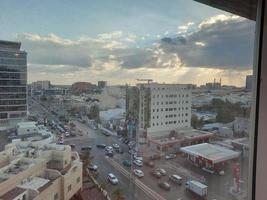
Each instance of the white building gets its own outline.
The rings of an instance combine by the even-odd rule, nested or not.
[[[40,81],[32,82],[32,85],[33,89],[38,90],[46,90],[50,88],[51,86],[51,85],[50,81],[46,80],[44,80]]]
[[[186,85],[178,84],[167,84],[151,83],[149,84],[138,84],[140,92],[139,100],[139,129],[143,130],[147,130],[147,134],[151,137],[157,137],[166,132],[179,128],[191,127],[191,91]]]

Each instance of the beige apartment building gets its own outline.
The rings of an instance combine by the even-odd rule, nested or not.
[[[82,185],[82,163],[77,152],[72,152],[70,146],[66,145],[47,144],[43,145],[26,142],[20,142],[18,143],[12,143],[5,146],[5,150],[0,153],[0,200],[68,200],[81,191]]]

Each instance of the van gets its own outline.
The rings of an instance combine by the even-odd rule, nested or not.
[[[173,182],[180,185],[182,184],[182,177],[179,176],[175,174],[172,175],[168,178]]]

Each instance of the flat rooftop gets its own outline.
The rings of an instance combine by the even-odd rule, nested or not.
[[[201,157],[211,161],[215,164],[221,162],[226,161],[231,159],[236,158],[240,155],[240,152],[238,152],[219,146],[207,143],[204,143],[200,144],[184,147],[181,148],[181,151],[190,155],[196,156],[197,157]]]
[[[1,196],[0,195],[0,199],[7,200],[12,200],[18,196],[26,191],[27,190],[17,187],[16,187],[12,189],[7,192]]]
[[[22,184],[21,184],[17,186],[25,189],[28,189],[37,190],[41,188],[50,182],[50,180],[48,179],[43,178],[39,177],[32,177],[25,179]]]

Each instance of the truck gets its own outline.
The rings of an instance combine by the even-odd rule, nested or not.
[[[189,190],[203,198],[207,197],[207,194],[208,186],[205,185],[197,181],[193,180],[189,181],[187,181],[185,185],[186,189]]]

